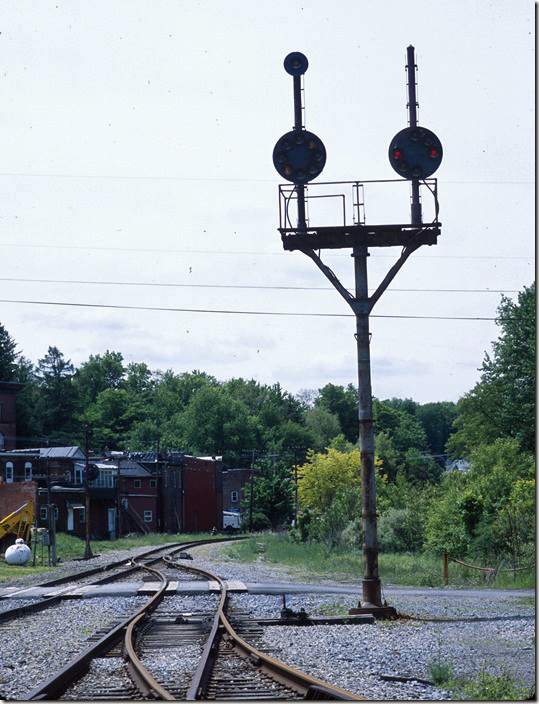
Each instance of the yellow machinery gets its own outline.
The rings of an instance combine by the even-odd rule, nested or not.
[[[15,539],[21,538],[27,543],[29,542],[31,529],[34,519],[34,502],[31,500],[22,505],[21,507],[4,518],[0,520],[0,541],[3,541],[4,537],[9,535],[13,535]]]

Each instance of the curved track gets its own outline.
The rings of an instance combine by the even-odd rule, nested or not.
[[[218,700],[259,699],[289,699],[361,700],[362,698],[304,673],[260,651],[241,637],[233,627],[227,615],[228,598],[226,582],[219,577],[199,568],[181,566],[183,568],[201,575],[219,584],[221,592],[220,602],[199,664],[186,695],[186,700],[214,699]],[[232,654],[246,664],[239,672],[230,673],[232,668],[223,669],[219,666],[224,658],[230,659]],[[164,563],[179,566],[167,557]]]
[[[190,636],[200,643],[207,637],[199,663],[188,686],[179,688],[166,681],[163,675],[152,673],[144,663],[144,644],[159,620],[151,617],[163,599],[170,580],[158,570],[134,559],[132,569],[143,569],[151,573],[160,583],[158,590],[140,609],[98,639],[54,675],[25,696],[27,701],[69,699],[85,700],[112,699],[145,700],[150,699],[171,700],[237,700],[241,699],[260,700],[361,700],[362,698],[297,670],[262,652],[247,641],[237,627],[233,627],[228,610],[227,583],[219,577],[199,568],[175,561],[172,555],[153,558],[152,562],[163,560],[168,568],[180,568],[218,583],[220,588],[219,604],[211,625]],[[122,685],[114,687],[111,677],[97,685],[90,677],[90,684],[81,690],[73,683],[82,682],[93,661],[113,655],[121,664]],[[181,648],[177,629],[169,629],[172,647]],[[202,543],[198,542],[176,546],[173,554]]]

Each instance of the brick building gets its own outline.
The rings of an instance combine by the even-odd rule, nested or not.
[[[244,511],[245,493],[245,486],[250,484],[251,478],[251,468],[231,468],[223,471],[223,510],[242,513]]]
[[[214,529],[223,530],[222,460],[215,457],[194,457],[177,452],[168,454],[108,452],[104,458],[88,460],[96,467],[97,477],[88,481],[90,505],[90,539],[111,539],[133,532],[208,532]],[[38,527],[48,527],[53,511],[57,531],[70,533],[84,538],[86,534],[85,495],[85,477],[86,457],[79,446],[61,448],[41,448],[0,452],[0,518],[9,514],[1,510],[3,493],[12,494],[17,490],[9,488],[34,483],[35,509]]]

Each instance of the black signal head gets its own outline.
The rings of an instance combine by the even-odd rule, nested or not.
[[[398,174],[407,179],[414,180],[421,180],[429,177],[436,171],[442,161],[443,153],[441,142],[433,132],[425,128],[416,126],[403,129],[391,141],[388,154],[391,165]]]
[[[323,143],[316,135],[305,130],[294,130],[282,136],[276,144],[273,153],[273,163],[280,176],[296,184],[304,184],[316,178],[323,170],[326,160],[326,151]]]
[[[284,60],[284,67],[287,72],[288,73],[293,76],[298,76],[303,74],[307,71],[308,65],[308,61],[306,56],[300,52],[293,52],[288,54]]]

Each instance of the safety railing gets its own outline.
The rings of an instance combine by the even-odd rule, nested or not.
[[[501,572],[512,572],[514,573],[535,568],[535,565],[522,566],[502,569],[501,567],[482,567],[470,564],[449,556],[447,552],[443,556],[443,575],[444,585],[447,586],[449,581],[449,563],[450,561],[470,569],[481,571],[486,577],[491,579]]]

